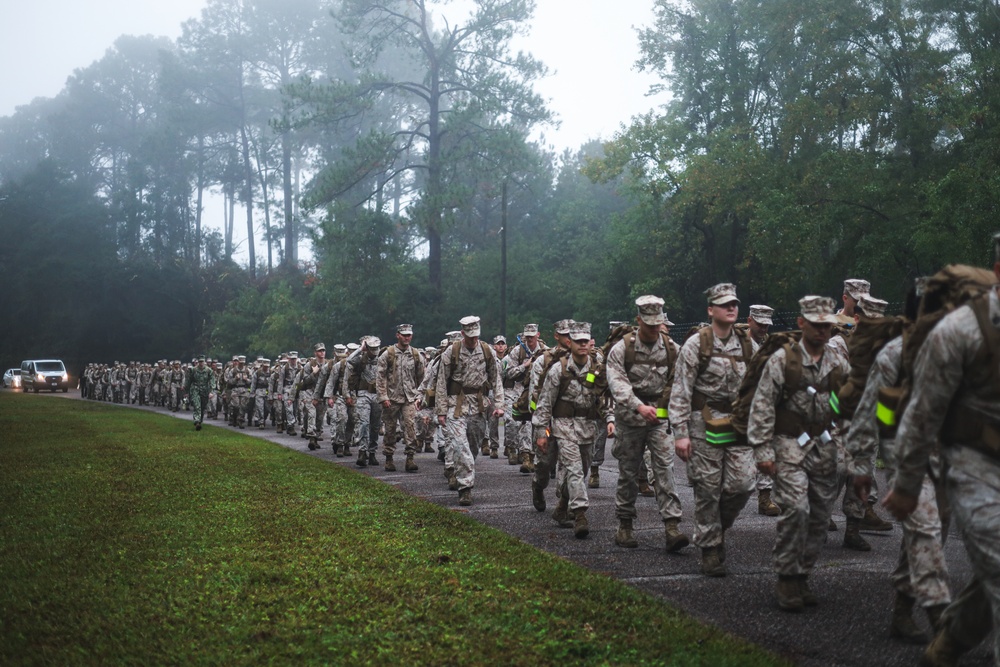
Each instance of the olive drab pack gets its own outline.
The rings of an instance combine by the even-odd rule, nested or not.
[[[782,407],[795,392],[807,389],[802,385],[803,371],[803,361],[800,347],[801,331],[771,333],[753,357],[741,382],[736,402],[733,407],[732,422],[739,444],[747,444],[746,439],[750,409],[765,366],[774,353],[781,349],[785,350],[786,359],[782,394],[776,406],[775,432],[794,437],[807,433],[814,438],[827,429],[829,424],[806,424],[801,416]],[[841,385],[843,381],[843,375],[838,366],[825,379],[823,385],[815,389],[825,391]]]
[[[599,415],[598,403],[601,396],[607,388],[606,380],[602,383],[601,379],[604,374],[604,367],[591,357],[591,367],[583,382],[583,386],[591,395],[592,401],[587,410],[582,413],[576,407],[562,399],[571,379],[568,369],[568,363],[571,357],[567,354],[561,356],[558,362],[560,366],[560,378],[555,403],[552,409],[552,417],[563,418],[584,417],[588,419],[597,419]],[[545,373],[540,378],[540,384],[544,383]]]
[[[661,331],[660,336],[667,351],[666,359],[656,364],[657,368],[668,367],[668,371],[665,380],[664,388],[656,403],[657,418],[664,420],[669,419],[669,406],[678,351],[668,335]],[[633,331],[623,336],[624,346],[624,354],[623,358],[624,368],[627,374],[636,363],[635,340],[637,332]]]
[[[927,280],[917,319],[904,336],[902,360],[901,381],[897,387],[887,388],[879,392],[878,418],[882,427],[895,427],[909,402],[914,369],[918,353],[930,333],[944,317],[963,305],[970,305],[980,327],[984,340],[973,365],[974,375],[964,384],[963,391],[971,391],[979,395],[1000,397],[1000,370],[997,358],[1000,353],[1000,338],[989,320],[988,292],[996,283],[996,274],[986,269],[961,265],[949,265]],[[981,415],[970,413],[953,400],[940,435],[943,443],[962,442],[978,444],[989,455],[1000,458],[1000,422],[986,422]]]
[[[456,419],[460,414],[466,397],[476,398],[480,412],[483,408],[483,396],[489,393],[491,385],[490,379],[497,372],[496,365],[496,356],[492,347],[484,341],[478,341],[485,360],[486,381],[484,385],[476,388],[476,392],[472,395],[465,391],[470,388],[457,385],[453,379],[456,373],[461,367],[461,348],[464,344],[462,339],[451,344],[451,362],[447,369],[440,368],[438,372],[448,372],[447,379],[448,394],[457,396],[455,411]]]
[[[383,353],[386,355],[386,375],[391,377],[393,370],[396,357],[397,345],[388,346]],[[410,346],[409,349],[414,361],[415,367],[419,369],[422,360],[419,353],[416,348]]]
[[[540,387],[536,387],[535,393],[531,394],[529,384],[526,383],[522,392],[512,406],[512,417],[515,421],[524,422],[529,421],[535,408]],[[540,378],[544,378],[549,369],[553,364],[569,354],[568,349],[558,346],[539,350],[544,359]],[[533,359],[538,358],[534,354]]]
[[[901,317],[867,318],[862,316],[848,340],[849,358],[851,369],[844,382],[831,393],[830,404],[836,416],[849,419],[853,417],[865,387],[869,373],[877,355],[887,343],[902,334],[906,324],[906,319]]]

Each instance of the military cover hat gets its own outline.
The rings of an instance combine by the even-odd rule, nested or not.
[[[450,331],[445,334],[446,338],[445,345],[448,342],[454,342],[462,340],[462,330],[453,330],[455,331]]]
[[[731,283],[721,283],[708,288],[705,292],[707,299],[708,305],[722,306],[733,302],[740,303],[737,297],[736,285]]]
[[[262,365],[267,366],[271,364],[271,360],[267,358],[262,358],[258,360],[261,364]]]
[[[381,340],[376,336],[371,335],[363,338],[363,344],[369,349],[376,349],[381,347]]]
[[[352,342],[346,345],[346,350],[351,352],[355,351],[360,348],[360,345],[356,343]]]
[[[326,347],[325,347],[324,343],[320,342],[314,345],[314,351],[319,351],[321,350],[326,351]]]
[[[338,353],[342,353],[346,351],[347,347],[343,344],[334,344],[333,349]]]
[[[868,281],[861,279],[848,279],[844,281],[844,292],[856,301],[860,300],[861,296],[865,294],[869,294],[871,286]]]
[[[554,323],[554,329],[556,333],[563,335],[568,335],[573,322],[573,319],[563,319]]]
[[[663,311],[664,299],[653,295],[644,295],[636,299],[635,304],[638,310],[638,315],[641,321],[650,326],[655,326],[665,323],[665,318]]]
[[[459,321],[462,326],[462,334],[468,337],[479,337],[481,332],[480,323],[480,318],[476,316],[466,316]]]
[[[765,305],[751,305],[749,309],[749,316],[756,322],[763,325],[773,325],[772,317],[774,309]]]
[[[206,361],[206,359],[205,355],[200,355],[197,357],[197,361],[200,362]]]
[[[539,336],[539,328],[537,323],[528,323],[530,324],[525,324],[522,333],[522,337]]]
[[[246,359],[245,355],[238,355],[237,360],[237,361],[241,363],[245,363]],[[176,362],[174,363],[178,363],[180,362]]]
[[[802,317],[813,323],[819,324],[828,323],[832,324],[837,322],[837,318],[834,312],[837,303],[831,298],[813,295],[808,295],[799,300]]]
[[[413,328],[411,324],[399,324],[396,329],[396,333],[402,335],[413,335]]]
[[[889,302],[874,297],[869,294],[865,294],[859,299],[858,306],[864,316],[871,318],[883,318]]]
[[[287,355],[289,359],[298,359],[300,354],[296,351],[289,351]]]
[[[626,322],[624,321],[609,321],[608,325],[610,329],[613,329],[622,325],[626,324]]]
[[[588,322],[580,322],[574,321],[570,327],[569,336],[572,340],[579,341],[589,341],[591,338],[591,324]]]
[[[493,338],[493,343],[494,345],[502,342],[502,343],[506,344],[507,341],[504,335],[498,335]]]

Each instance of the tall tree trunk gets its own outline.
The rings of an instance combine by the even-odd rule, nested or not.
[[[281,133],[283,194],[284,198],[285,251],[284,258],[285,267],[289,269],[295,266],[296,258],[296,236],[294,226],[291,145],[287,130]]]
[[[248,136],[245,123],[240,127],[245,172],[244,181],[245,185],[244,202],[246,210],[248,254],[250,273],[252,279],[256,280],[256,269],[255,246],[252,205],[253,207],[253,168],[250,159],[250,149]]]
[[[204,181],[204,136],[199,136],[198,146],[197,189],[197,202],[195,216],[195,237],[194,241],[195,257],[195,267],[201,268],[202,223],[203,203]]]

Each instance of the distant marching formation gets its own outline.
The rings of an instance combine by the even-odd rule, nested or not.
[[[871,550],[860,530],[893,530],[874,512],[876,456],[884,463],[889,487],[882,503],[902,524],[899,564],[890,577],[896,596],[889,625],[891,636],[916,644],[930,639],[914,618],[914,607],[922,608],[934,633],[921,665],[951,665],[990,634],[1000,611],[1000,236],[995,235],[993,271],[953,265],[911,287],[903,316],[886,317],[886,302],[871,295],[867,280],[845,280],[842,310],[827,296],[803,296],[796,331],[770,333],[772,308],[750,305],[748,321],[740,324],[736,286],[725,282],[706,290],[707,322],[691,330],[682,346],[671,340],[663,299],[649,294],[636,299],[636,323],[612,322],[608,340],[598,349],[589,323],[565,319],[554,323],[555,346],[545,346],[537,324],[527,324],[510,347],[503,335],[481,342],[480,318],[469,315],[433,349],[412,347],[413,326],[398,325],[395,344],[385,346],[373,335],[355,344],[335,345],[331,359],[320,342],[305,361],[295,351],[282,354],[277,362],[235,356],[226,364],[201,357],[189,363],[88,365],[80,383],[83,395],[90,399],[192,410],[195,428],[222,415],[234,427],[257,426],[307,438],[309,449],[319,449],[327,425],[338,458],[357,452],[357,467],[375,465],[380,427],[385,471],[395,471],[396,445],[401,433],[405,472],[418,472],[415,454],[435,451],[461,507],[473,504],[477,454],[499,459],[499,419],[503,419],[504,456],[531,479],[531,502],[539,513],[547,509],[546,488],[555,479],[555,521],[581,539],[589,535],[587,488],[598,488],[608,437],[619,469],[615,502],[617,547],[637,548],[634,524],[638,494],[654,496],[664,525],[665,549],[674,553],[693,543],[701,552],[701,573],[714,578],[727,575],[725,535],[757,488],[759,514],[779,516],[774,553],[777,604],[792,613],[819,604],[808,580],[830,529],[833,504],[840,495],[847,522],[843,546],[860,551]],[[975,577],[953,602],[942,545],[951,516],[962,530]],[[693,532],[681,531],[682,510],[674,479],[674,455],[685,461],[695,499]],[[993,650],[1000,665],[999,632]]]

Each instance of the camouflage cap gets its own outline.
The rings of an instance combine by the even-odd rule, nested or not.
[[[635,304],[637,307],[638,315],[642,322],[650,326],[656,326],[664,323],[665,319],[663,311],[664,299],[653,295],[643,295],[636,299]]]
[[[246,356],[244,355],[238,355],[236,360],[240,363],[245,363],[246,361]],[[181,362],[177,361],[176,360],[175,364],[179,364]]]
[[[267,358],[262,358],[257,361],[263,366],[268,366],[271,364],[271,360]]]
[[[553,327],[556,333],[562,335],[568,335],[570,331],[573,321],[572,319],[563,319],[554,323]]]
[[[528,323],[530,324],[525,324],[522,333],[522,337],[539,336],[539,328],[537,323]]]
[[[479,317],[470,315],[465,317],[460,320],[460,324],[462,325],[462,335],[473,338],[479,337],[481,333],[480,321]]]
[[[848,279],[844,281],[844,293],[847,294],[856,301],[860,300],[861,296],[865,294],[869,294],[871,286],[868,281],[861,279]]]
[[[813,295],[802,297],[799,302],[802,317],[813,323],[819,324],[828,323],[832,324],[837,322],[837,318],[834,312],[836,307],[836,303],[832,298]]]
[[[506,344],[507,342],[506,337],[502,335],[498,335],[493,338],[493,343],[494,345],[502,342],[502,343]]]
[[[736,285],[731,283],[720,283],[709,288],[705,291],[708,305],[720,306],[729,304],[733,302],[740,303],[736,291]]]
[[[577,341],[589,341],[591,338],[591,324],[588,322],[582,322],[574,321],[570,327],[569,334],[568,334],[571,339]]]
[[[432,354],[436,352],[437,350],[438,349],[432,346],[429,346],[424,348],[424,352],[428,354]],[[442,341],[442,346],[447,344],[447,343],[446,339]]]
[[[749,309],[749,314],[752,319],[759,324],[771,326],[773,324],[772,317],[774,309],[765,305],[751,305]]]
[[[346,345],[346,350],[352,352],[358,350],[361,346],[357,343],[351,342]]]
[[[624,321],[609,321],[608,325],[610,329],[614,329],[622,325],[626,324],[626,322]]]
[[[446,337],[446,338],[442,339],[439,344],[439,347],[444,347],[448,346],[450,342],[455,342],[450,340],[450,339]]]
[[[202,362],[206,361],[206,359],[205,355],[199,355],[197,358],[197,362]]]
[[[287,354],[288,359],[298,359],[300,354],[296,351],[289,351]]]
[[[348,347],[343,344],[335,344],[333,347],[334,351],[338,353],[342,353],[346,351]]]
[[[861,296],[858,302],[858,306],[864,316],[871,318],[879,318],[884,317],[888,302],[874,297],[869,294],[866,294]]]
[[[381,347],[381,341],[379,337],[371,335],[362,338],[362,343],[366,348],[371,349],[376,349]]]
[[[314,351],[319,351],[321,350],[326,351],[326,347],[324,343],[320,342],[319,342],[314,345]]]
[[[413,328],[411,324],[401,324],[396,327],[396,333],[400,335],[413,335]]]
[[[450,331],[445,334],[446,338],[446,342],[454,342],[462,340],[462,330],[453,330],[455,331]]]

